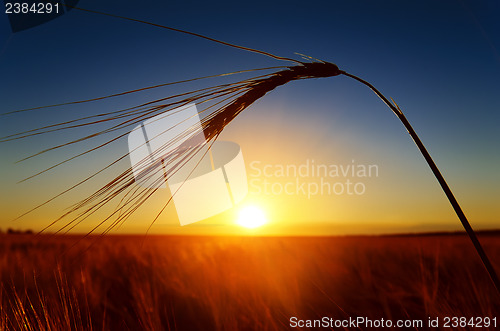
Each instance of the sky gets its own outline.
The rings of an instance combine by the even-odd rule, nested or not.
[[[311,4],[300,1],[166,1],[152,0],[137,2],[79,0],[79,7],[133,18],[203,34],[224,41],[300,60],[302,54],[337,64],[341,69],[365,79],[397,102],[431,154],[475,229],[497,229],[500,222],[500,157],[499,153],[500,115],[500,4],[496,1],[445,0],[441,1],[317,1]],[[242,233],[280,235],[377,234],[461,230],[460,222],[418,150],[397,117],[366,87],[345,76],[292,82],[273,91],[247,109],[230,124],[220,138],[241,145],[250,192],[241,203],[218,216],[184,227],[179,226],[175,207],[171,204],[151,229],[151,233],[198,234]],[[7,16],[0,13],[0,113],[27,108],[92,98],[152,85],[240,70],[294,64],[156,27],[96,14],[72,10],[56,19],[24,31],[12,33]],[[17,220],[13,219],[71,186],[128,151],[126,138],[88,156],[73,161],[28,181],[19,181],[72,156],[91,145],[79,144],[18,163],[20,159],[84,134],[86,130],[71,130],[20,140],[0,143],[1,194],[0,205],[0,229],[15,228],[40,230],[64,213],[66,208],[90,194],[130,165],[128,161],[80,188]],[[105,112],[218,83],[218,80],[167,88],[93,103],[19,113],[0,117],[0,135],[4,136],[62,121]],[[116,232],[144,233],[169,194],[163,193],[154,197]],[[233,223],[240,209],[249,205],[261,207],[269,222],[266,226],[251,231],[238,229]],[[316,166],[331,169],[377,169],[369,173],[326,173],[319,176],[308,173],[297,174],[283,169],[312,169]],[[101,214],[82,223],[73,231],[86,232],[115,207],[110,205]],[[239,76],[224,79],[237,82]]]

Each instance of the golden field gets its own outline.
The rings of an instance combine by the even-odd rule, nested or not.
[[[500,317],[500,300],[466,235],[323,237],[268,237],[136,236],[77,237],[71,236],[0,235],[0,330],[291,330],[291,317],[302,320],[327,318],[340,319],[363,317],[373,319],[404,320],[452,317]],[[479,237],[497,269],[500,265],[500,238],[498,234],[483,234]]]

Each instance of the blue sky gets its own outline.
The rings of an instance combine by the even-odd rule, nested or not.
[[[496,1],[326,1],[310,2],[278,1],[224,2],[154,0],[138,2],[79,0],[80,7],[126,16],[204,34],[218,39],[288,57],[299,57],[296,52],[335,63],[342,69],[366,79],[399,104],[435,159],[459,199],[480,228],[497,227],[499,190],[500,74],[500,4]],[[304,202],[302,207],[315,221],[364,224],[368,214],[380,222],[390,224],[402,220],[411,220],[403,230],[459,229],[452,212],[426,165],[398,120],[368,89],[345,77],[293,82],[270,94],[242,114],[228,129],[226,137],[241,143],[247,161],[302,163],[307,158],[320,159],[328,163],[347,163],[353,160],[380,165],[381,177],[371,185],[371,195],[363,198],[330,202],[327,198]],[[1,112],[98,96],[165,82],[244,69],[289,64],[262,56],[226,47],[193,37],[141,24],[74,10],[39,27],[12,34],[5,15],[0,15],[0,86]],[[13,165],[17,159],[80,133],[67,132],[23,141],[0,144],[2,159],[3,209],[8,211],[0,221],[0,229],[9,226],[8,219],[67,185],[72,171],[97,169],[106,156],[120,155],[124,146],[114,148],[30,183],[19,186],[15,182],[58,160],[68,157],[75,150],[63,151],[19,165]],[[183,91],[184,86],[128,98],[57,110],[29,112],[0,118],[0,130],[3,135],[87,114],[97,114],[108,109]],[[279,200],[278,204],[296,204],[300,197]],[[275,219],[288,218],[290,214],[274,211]],[[57,215],[60,205],[43,213]],[[283,154],[276,158],[267,157],[276,150]],[[367,211],[349,213],[356,206]],[[331,202],[338,211],[329,212]],[[34,217],[28,224],[38,224]]]

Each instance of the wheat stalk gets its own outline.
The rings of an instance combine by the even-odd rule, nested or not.
[[[385,96],[367,81],[339,69],[335,64],[310,58],[311,62],[303,62],[258,50],[229,43],[195,33],[135,19],[73,7],[80,10],[150,25],[206,39],[223,45],[261,54],[279,60],[293,62],[295,66],[283,67],[261,68],[158,85],[97,98],[56,105],[19,110],[3,114],[4,115],[43,108],[95,101],[168,85],[232,74],[280,68],[282,70],[229,84],[225,84],[167,97],[140,105],[108,113],[91,116],[39,128],[0,138],[0,142],[25,138],[50,132],[109,122],[119,122],[108,128],[86,136],[42,151],[26,159],[60,148],[97,137],[106,134],[115,133],[161,114],[170,112],[176,108],[194,102],[198,104],[209,103],[204,111],[214,110],[203,119],[201,128],[191,128],[155,152],[160,154],[158,160],[144,170],[143,180],[152,181],[154,185],[147,188],[139,188],[130,167],[125,171],[88,197],[73,206],[69,210],[46,227],[43,231],[71,215],[76,215],[55,233],[70,230],[110,202],[119,199],[119,206],[93,229],[87,235],[92,233],[107,222],[116,217],[101,234],[105,234],[125,221],[155,193],[165,180],[163,157],[171,145],[179,141],[194,139],[200,135],[204,135],[209,143],[213,143],[230,122],[257,100],[276,88],[294,80],[331,77],[341,75],[351,78],[367,86],[389,107],[402,123],[414,141],[442,188],[472,242],[496,289],[500,294],[500,282],[494,269],[469,222],[441,173],[415,131],[397,104],[389,102]],[[194,143],[191,149],[176,148],[169,159],[167,178],[171,176],[186,164],[202,148]],[[21,217],[77,187],[127,157],[125,154],[99,171],[18,217]],[[114,137],[106,142],[66,160],[27,178],[32,178],[69,161],[104,147],[128,134],[128,131]],[[168,200],[151,224],[152,225],[171,200]]]
[[[354,75],[342,71],[343,75],[354,79],[369,87],[395,114],[405,127],[432,171],[448,199],[473,244],[497,291],[500,295],[500,282],[497,274],[468,220],[446,181],[440,171],[415,131],[407,119],[398,105],[392,100],[394,104],[390,103],[385,96],[372,85],[366,81]]]

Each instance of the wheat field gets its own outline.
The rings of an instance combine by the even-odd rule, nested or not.
[[[463,235],[398,236],[382,237],[260,237],[136,236],[115,236],[97,237],[12,235],[0,236],[0,330],[291,330],[291,317],[303,320],[327,317],[335,319],[363,317],[375,319],[422,319],[451,316],[494,317],[500,314],[500,300],[467,237]],[[494,264],[500,265],[500,243],[498,235],[481,235],[481,239]]]

